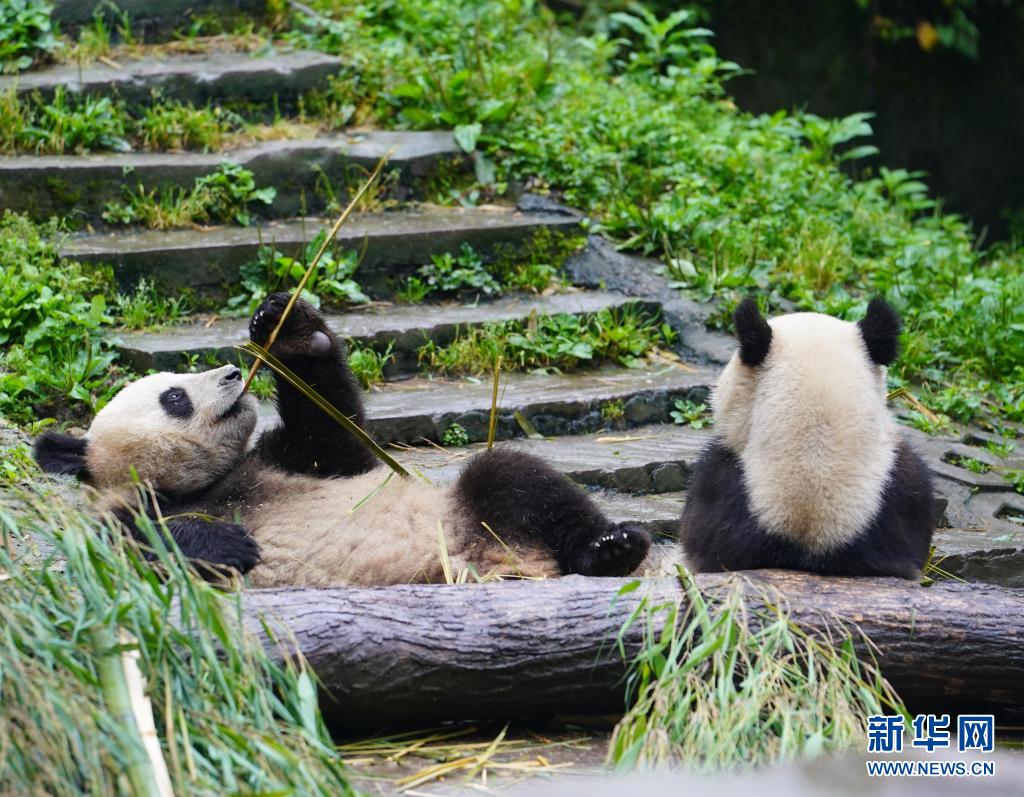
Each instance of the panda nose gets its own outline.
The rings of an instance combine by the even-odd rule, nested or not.
[[[236,381],[241,380],[241,372],[239,368],[235,367],[226,374],[223,378],[225,382]]]

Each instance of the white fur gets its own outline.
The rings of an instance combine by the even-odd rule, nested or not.
[[[95,417],[86,435],[89,442],[88,465],[92,481],[98,488],[115,487],[131,479],[131,468],[135,469],[140,479],[151,482],[156,489],[181,494],[201,489],[229,470],[241,457],[256,424],[258,402],[250,395],[242,396],[242,381],[225,377],[237,370],[233,365],[202,373],[192,374],[156,373],[126,385]],[[180,388],[188,392],[195,413],[188,419],[171,418],[161,407],[159,397],[168,388]],[[239,399],[242,404],[236,413],[222,417]]]
[[[821,314],[798,313],[769,320],[774,335],[765,362],[753,369],[741,363],[737,352],[726,367],[713,394],[716,425],[726,445],[739,455],[744,469],[745,485],[754,515],[768,531],[783,536],[811,552],[827,552],[855,539],[876,516],[896,455],[897,431],[886,405],[886,369],[871,362],[857,325]]]
[[[533,577],[558,575],[558,568],[549,552],[508,548],[475,529],[462,516],[449,490],[438,489],[415,477],[401,478],[385,468],[380,468],[353,478],[320,479],[268,470],[263,473],[263,487],[269,496],[264,504],[243,509],[242,520],[260,545],[262,561],[249,575],[254,586],[324,586],[333,584],[384,585],[417,582],[443,583],[448,575],[455,578],[470,565],[479,577],[520,575]]]

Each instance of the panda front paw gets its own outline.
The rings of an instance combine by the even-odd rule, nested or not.
[[[608,577],[613,576],[624,576],[630,574],[645,559],[651,544],[650,534],[640,525],[629,523],[621,523],[614,526],[591,543],[584,556],[585,564],[580,572],[584,575]]]
[[[228,569],[244,575],[254,568],[260,562],[260,551],[256,540],[250,535],[245,527],[238,524],[222,523],[216,531],[216,541],[203,558],[205,563],[221,571]]]
[[[307,302],[300,299],[295,304],[286,319],[271,349],[273,353],[281,357],[296,356],[323,356],[329,354],[334,347],[334,339],[319,311]],[[249,323],[249,333],[252,341],[262,346],[266,345],[273,331],[277,326],[288,304],[290,297],[288,293],[280,292],[271,295],[258,307]]]

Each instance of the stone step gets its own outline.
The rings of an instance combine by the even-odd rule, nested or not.
[[[702,450],[715,434],[710,426],[699,430],[676,424],[657,424],[628,431],[607,431],[566,437],[520,440],[501,444],[502,448],[525,452],[540,457],[580,485],[635,494],[675,493],[688,488],[692,469]],[[415,446],[402,448],[394,455],[402,464],[419,470],[431,481],[446,483],[453,481],[467,460],[487,447],[484,442],[468,446],[448,448]]]
[[[184,152],[46,156],[0,156],[0,208],[16,208],[37,218],[72,214],[75,220],[89,219],[98,222],[107,202],[123,200],[123,188],[141,185],[146,189],[191,188],[196,178],[211,174],[225,160],[252,170],[257,187],[274,187],[278,192],[272,205],[252,204],[252,214],[267,218],[286,218],[324,207],[324,190],[316,187],[326,179],[340,201],[361,184],[367,172],[387,153],[391,153],[386,173],[398,173],[397,182],[384,181],[388,195],[402,200],[423,195],[424,182],[442,161],[464,166],[467,161],[449,131],[377,131],[367,133],[324,136],[313,139],[264,142],[220,153],[188,153]]]
[[[148,41],[169,40],[176,31],[186,26],[195,18],[215,16],[232,19],[250,19],[266,14],[267,0],[159,0],[117,0],[116,4],[103,0],[52,0],[53,10],[50,17],[60,25],[62,31],[73,33],[79,28],[90,24],[96,13],[100,13],[109,23],[121,24],[123,14],[127,16],[135,35],[144,37]]]
[[[65,240],[61,254],[80,261],[111,264],[119,282],[130,289],[144,276],[165,288],[178,289],[186,287],[203,292],[215,291],[238,280],[240,266],[255,259],[260,244],[272,245],[286,255],[293,256],[334,219],[308,218],[247,227],[227,226],[161,231],[153,230],[76,235]],[[526,244],[541,227],[568,234],[576,232],[579,224],[575,218],[545,213],[523,213],[504,208],[455,209],[430,206],[416,206],[402,211],[356,214],[340,229],[336,241],[340,248],[359,251],[361,259],[356,277],[365,290],[377,295],[389,295],[387,282],[429,262],[432,255],[457,252],[463,243],[469,244],[481,257],[491,258],[499,247],[517,247]]]
[[[50,100],[59,87],[71,93],[107,96],[136,105],[150,102],[154,90],[164,98],[201,105],[210,102],[222,104],[233,100],[291,108],[299,96],[310,90],[325,87],[329,76],[337,73],[342,61],[335,57],[312,51],[274,52],[257,56],[244,52],[213,51],[209,53],[135,57],[119,56],[116,62],[94,62],[87,65],[59,64],[16,75],[0,75],[0,94],[14,89],[19,95],[37,93]]]
[[[428,340],[444,346],[450,343],[458,331],[490,322],[513,320],[527,321],[531,315],[587,314],[631,304],[653,313],[659,310],[658,305],[606,292],[572,292],[542,297],[515,296],[485,303],[465,304],[458,303],[401,305],[327,315],[327,324],[340,336],[361,346],[371,346],[382,353],[390,347],[394,358],[384,373],[388,376],[413,373],[418,369],[417,351]],[[199,356],[205,361],[232,361],[238,357],[237,347],[249,339],[247,317],[185,324],[161,332],[122,333],[117,336],[116,345],[123,359],[141,373],[149,369],[174,370],[183,365],[183,356]]]
[[[586,372],[562,374],[510,374],[501,381],[496,438],[501,440],[525,436],[513,413],[518,410],[541,435],[573,435],[594,432],[609,426],[601,411],[611,402],[621,402],[622,425],[627,428],[670,421],[675,399],[705,400],[716,370],[704,367],[694,368],[681,365],[660,365],[633,369],[609,365]],[[470,442],[486,441],[492,394],[490,380],[448,380],[420,377],[388,384],[367,394],[368,432],[382,443],[410,443],[437,442],[454,422],[466,429]],[[261,408],[261,427],[277,422],[273,405],[266,401]]]

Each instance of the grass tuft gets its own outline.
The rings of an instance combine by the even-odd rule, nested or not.
[[[857,632],[836,622],[827,634],[809,633],[790,620],[785,603],[778,594],[761,594],[753,606],[749,585],[738,582],[720,598],[711,602],[698,588],[685,571],[679,571],[686,593],[686,608],[679,602],[653,606],[644,598],[622,631],[643,622],[647,641],[630,666],[629,693],[636,701],[614,730],[608,759],[621,769],[684,766],[707,771],[729,768],[748,768],[789,759],[809,758],[854,747],[865,741],[868,715],[906,711],[873,663],[859,661],[853,645]]]

